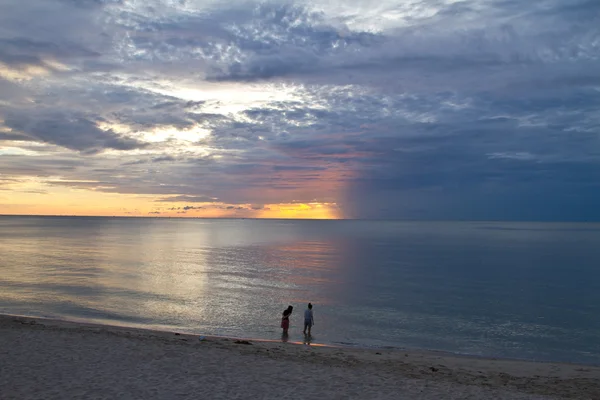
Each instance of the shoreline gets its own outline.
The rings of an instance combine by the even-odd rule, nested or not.
[[[91,363],[99,367],[93,371],[94,376],[106,377],[107,385],[116,379],[113,375],[114,364],[126,362],[136,366],[130,370],[137,371],[147,362],[160,363],[165,360],[165,354],[178,354],[169,376],[205,368],[224,377],[234,386],[243,381],[254,389],[258,382],[276,392],[280,390],[278,383],[271,381],[276,374],[298,369],[298,375],[307,374],[303,379],[321,379],[323,374],[338,382],[346,382],[348,387],[354,387],[358,374],[371,382],[372,387],[384,392],[398,385],[416,390],[414,398],[462,398],[470,393],[478,398],[541,398],[536,396],[550,396],[557,398],[600,399],[600,368],[584,364],[558,363],[480,357],[427,350],[367,348],[347,347],[260,339],[207,336],[185,333],[14,315],[0,313],[0,353],[5,361],[0,374],[15,378],[7,383],[16,393],[15,398],[38,398],[28,395],[27,388],[18,385],[19,377],[32,368],[50,374],[56,368],[73,369],[73,362],[62,364],[54,361],[73,351],[82,355],[76,359],[82,369]],[[249,369],[240,373],[252,375],[252,381],[226,367],[227,362],[234,366],[247,365]],[[323,390],[329,383],[320,380],[313,390]],[[332,392],[314,394],[326,398],[343,389],[339,387]],[[109,352],[114,362],[103,361],[104,352]],[[41,353],[45,354],[40,366],[33,361]],[[164,373],[162,367],[144,379]],[[177,359],[186,361],[189,365],[177,364]],[[430,395],[421,395],[425,389],[432,391]],[[72,397],[73,393],[66,393],[64,397]],[[166,382],[155,383],[159,388]],[[125,354],[130,354],[123,360],[119,359]],[[0,387],[6,387],[3,383],[0,377]],[[180,384],[193,385],[187,381]],[[127,353],[133,347],[136,351]]]
[[[208,340],[244,340],[259,343],[275,343],[306,346],[347,349],[345,350],[400,352],[426,354],[437,356],[484,360],[565,365],[581,367],[600,368],[600,364],[591,363],[522,358],[516,358],[464,353],[433,349],[392,346],[384,346],[356,344],[332,343],[308,343],[296,340],[286,340],[261,338],[241,336],[213,335],[183,331],[129,325],[125,324],[121,325],[92,322],[82,319],[65,319],[54,317],[31,316],[18,314],[4,313],[0,312],[0,324],[7,318],[19,319],[26,321],[45,322],[48,326],[68,328],[87,328],[94,329],[107,328],[117,331],[132,332],[137,331],[141,333],[165,335],[182,335],[186,337],[202,337]]]

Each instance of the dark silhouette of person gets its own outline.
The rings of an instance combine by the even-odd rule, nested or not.
[[[309,337],[311,334],[311,329],[314,324],[314,320],[312,308],[312,304],[308,302],[308,306],[304,314],[304,328],[303,332],[306,336],[307,332],[307,328]]]
[[[293,306],[289,305],[288,308],[283,311],[281,322],[281,327],[283,330],[283,334],[286,335],[288,334],[289,324],[289,318],[291,315],[293,310]]]

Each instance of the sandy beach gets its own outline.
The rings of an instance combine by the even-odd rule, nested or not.
[[[194,335],[3,315],[0,320],[0,399],[178,399],[197,398],[220,399],[342,399],[351,398],[376,399],[600,399],[600,368],[582,365],[475,358],[425,351],[354,349],[227,338],[209,337],[202,339]]]

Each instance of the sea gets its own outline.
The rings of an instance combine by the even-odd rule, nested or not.
[[[425,222],[345,220],[255,220],[4,216],[0,218],[0,313],[53,318],[208,335],[303,342],[303,313],[309,301],[313,304],[315,324],[310,343],[362,347],[436,350],[476,356],[579,363],[600,365],[600,224],[584,223],[478,222]],[[289,337],[282,337],[280,325],[281,312],[289,305],[294,306]]]

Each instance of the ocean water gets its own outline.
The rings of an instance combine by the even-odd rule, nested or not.
[[[294,306],[289,341],[301,341],[303,311],[307,302],[314,303],[315,324],[312,341],[316,343],[432,349],[473,355],[600,364],[600,224],[467,222],[329,221],[153,219],[57,217],[0,217],[0,312],[215,335],[281,340],[280,314],[289,303]]]

